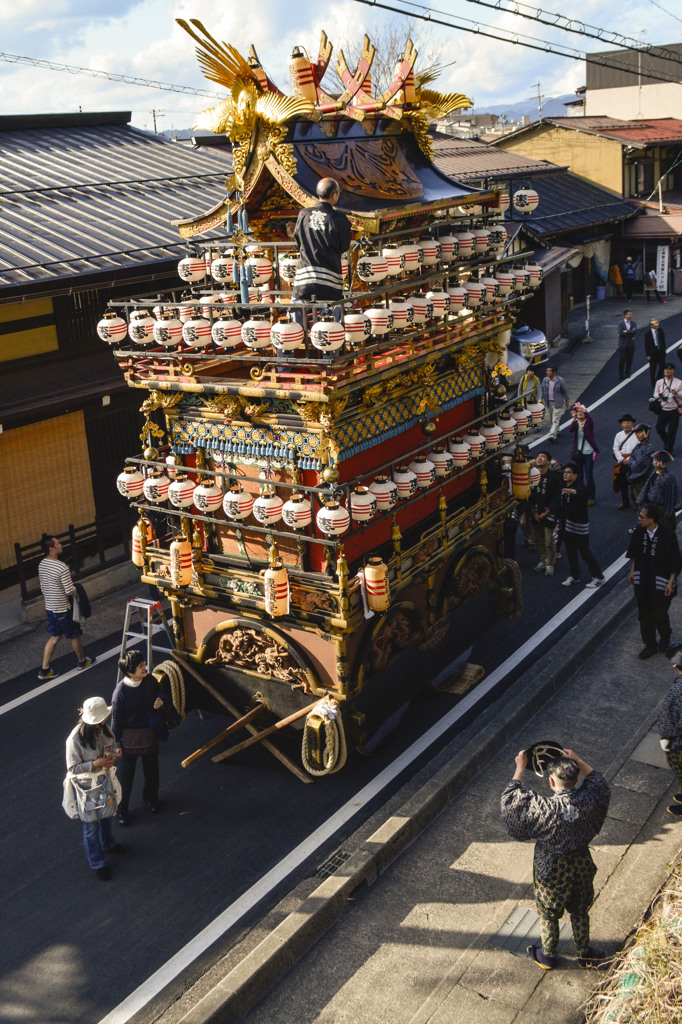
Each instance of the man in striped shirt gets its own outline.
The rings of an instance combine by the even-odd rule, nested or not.
[[[70,640],[78,661],[78,669],[83,670],[93,665],[96,659],[84,656],[82,642],[82,632],[80,623],[73,620],[71,607],[76,591],[68,566],[58,558],[64,549],[57,537],[43,537],[42,544],[45,555],[38,567],[40,586],[45,602],[49,638],[44,649],[42,665],[37,677],[44,681],[56,677],[59,673],[52,669],[50,663],[52,655],[62,635]]]
[[[296,301],[316,299],[320,301],[341,299],[343,294],[343,283],[341,263],[341,256],[349,248],[351,237],[351,224],[346,216],[335,209],[340,197],[340,187],[334,179],[324,178],[318,182],[316,190],[319,201],[312,207],[302,209],[299,213],[294,233],[301,257],[295,277],[292,298]]]

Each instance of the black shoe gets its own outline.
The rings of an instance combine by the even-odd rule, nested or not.
[[[119,811],[117,815],[117,821],[120,826],[125,827],[129,826],[129,818],[127,814],[123,812]]]
[[[682,793],[678,793],[673,796],[673,800],[675,803],[682,804]]]
[[[541,948],[533,945],[529,945],[526,951],[528,957],[544,970],[549,970],[553,968],[555,963],[555,958],[548,957],[543,953]]]
[[[106,865],[96,869],[95,873],[98,878],[103,881],[111,880],[112,874],[111,869]]]
[[[151,813],[155,814],[159,812],[160,808],[158,802],[148,802],[147,805]]]
[[[647,660],[657,654],[658,650],[657,646],[646,645],[639,653],[638,656],[639,660]]]
[[[670,646],[670,642],[671,638],[667,637],[666,639],[660,639],[658,643],[658,648],[659,652],[666,653]]]
[[[586,954],[578,956],[577,960],[578,966],[582,969],[590,969],[590,968],[598,970],[602,969],[601,960],[602,962],[603,957],[591,948],[588,948]]]
[[[115,843],[112,847],[104,851],[104,852],[108,854],[123,855],[125,852],[125,847],[119,843]]]
[[[668,813],[677,818],[682,818],[682,804],[678,803],[673,803],[672,805],[668,806],[667,811]]]

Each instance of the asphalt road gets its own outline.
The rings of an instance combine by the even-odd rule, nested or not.
[[[34,666],[2,687],[0,738],[4,769],[0,783],[4,817],[1,837],[3,950],[0,960],[0,1021],[30,1020],[47,1024],[98,1022],[301,842],[393,761],[417,737],[455,705],[456,697],[427,694],[415,702],[391,741],[370,760],[353,753],[339,774],[305,787],[262,750],[252,748],[227,764],[215,765],[206,757],[187,770],[179,762],[224,727],[224,719],[192,712],[161,750],[162,813],[153,818],[141,803],[141,783],[136,779],[130,828],[116,830],[116,838],[127,846],[125,856],[115,859],[113,881],[103,884],[88,869],[82,849],[79,824],[68,820],[60,808],[65,738],[76,722],[78,708],[86,697],[99,694],[110,698],[115,680],[113,657],[6,712],[7,704],[38,686]],[[559,586],[568,571],[564,557],[553,580],[533,574],[536,554],[520,548],[518,555],[524,578],[524,614],[520,620],[497,622],[483,601],[471,608],[447,655],[453,658],[475,638],[471,660],[483,664],[488,674],[565,608],[577,589]],[[623,553],[635,514],[617,511],[618,497],[611,492],[611,447],[621,412],[649,421],[647,371],[605,400],[593,413],[602,456],[596,463],[597,504],[591,511],[591,544],[604,570]],[[618,384],[615,356],[583,397],[590,406]],[[339,831],[293,877],[309,875],[343,839]],[[392,772],[392,785],[363,810],[368,813],[407,777],[407,770]],[[118,633],[87,649],[99,655],[115,648],[121,639]],[[568,460],[571,445],[565,432],[552,452],[562,461]],[[669,340],[682,334],[682,315],[665,322]],[[249,916],[254,921],[282,892],[270,894]],[[55,663],[64,672],[73,665],[70,652]],[[210,963],[221,950],[220,942],[204,959]],[[606,586],[627,586],[622,575]],[[586,607],[599,600],[604,589],[594,593]],[[574,622],[567,614],[563,630]]]

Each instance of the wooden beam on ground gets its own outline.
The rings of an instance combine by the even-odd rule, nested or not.
[[[203,678],[196,668],[177,651],[173,650],[170,655],[223,706],[236,720],[241,717],[238,709]],[[290,758],[267,740],[263,740],[263,747],[267,750],[301,781],[307,784],[313,783],[314,779],[306,773]],[[260,735],[259,730],[248,722],[245,727],[253,735]]]
[[[316,700],[315,702],[301,709],[261,731],[253,730],[253,735],[248,739],[230,748],[226,751],[213,757],[211,760],[217,763],[259,742],[263,741],[275,732],[284,728],[288,725],[312,711],[320,701]]]
[[[251,721],[265,710],[265,706],[261,702],[250,711],[220,733],[207,743],[181,762],[183,769],[193,763],[211,749],[236,731],[245,726]]]

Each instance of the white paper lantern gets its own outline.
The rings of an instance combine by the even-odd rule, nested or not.
[[[211,262],[211,275],[216,282],[223,284],[227,284],[234,281],[234,274],[235,262],[232,251],[222,253]]]
[[[242,340],[247,347],[251,349],[259,349],[267,347],[271,344],[271,324],[269,320],[265,320],[261,315],[254,314],[251,318],[243,324],[241,334]]]
[[[414,310],[410,301],[398,297],[389,301],[389,309],[393,317],[393,329],[400,330],[413,327],[414,323]]]
[[[296,251],[289,251],[282,255],[279,260],[279,270],[281,279],[291,285],[295,278],[296,272],[300,264],[300,254]]]
[[[262,253],[257,255],[255,254],[249,257],[246,261],[246,267],[251,269],[252,279],[254,285],[263,284],[269,280],[272,274],[272,262]]]
[[[409,465],[409,470],[413,472],[417,479],[417,486],[422,489],[426,489],[435,481],[436,475],[436,468],[433,462],[424,455],[418,455]]]
[[[510,271],[515,283],[515,291],[522,292],[526,290],[530,287],[530,273],[525,269],[517,269]]]
[[[433,317],[436,319],[442,319],[450,310],[450,298],[447,292],[440,290],[436,290],[427,292],[427,300],[433,305]]]
[[[282,351],[292,351],[303,346],[304,334],[303,327],[297,322],[287,318],[282,318],[272,326],[270,335],[272,343],[277,350]]]
[[[189,283],[194,283],[204,280],[207,275],[207,267],[203,257],[184,257],[178,264],[177,271],[182,280]]]
[[[155,342],[165,348],[173,348],[180,344],[182,340],[183,325],[180,320],[167,314],[161,314],[159,318],[154,322],[152,334]]]
[[[231,349],[239,346],[242,342],[242,323],[234,319],[228,315],[224,315],[215,320],[212,326],[211,331],[212,340],[217,347],[223,349]]]
[[[327,501],[318,512],[316,517],[316,521],[319,528],[324,534],[331,536],[338,536],[344,533],[348,530],[350,523],[350,517],[348,511],[336,501]]]
[[[240,521],[245,519],[252,513],[254,502],[253,496],[239,484],[234,484],[225,493],[223,499],[223,509],[227,517],[233,520]]]
[[[502,440],[503,434],[502,429],[494,423],[488,423],[480,428],[480,433],[485,439],[487,450],[494,450],[499,447]]]
[[[376,495],[366,486],[360,485],[350,492],[350,509],[353,520],[357,522],[365,522],[372,518],[376,513],[378,508],[378,503]]]
[[[388,262],[383,255],[376,251],[368,251],[358,257],[356,268],[357,275],[363,282],[372,283],[382,281],[388,276],[389,272]]]
[[[441,235],[438,240],[441,246],[441,260],[444,262],[450,262],[455,260],[459,254],[459,240],[457,236],[453,234]]]
[[[263,525],[271,525],[279,521],[282,517],[283,503],[280,497],[270,488],[266,488],[263,492],[255,498],[253,505],[253,516]]]
[[[406,466],[397,466],[393,472],[393,477],[398,490],[398,499],[405,500],[415,494],[418,486],[416,474]]]
[[[371,335],[372,329],[371,320],[362,312],[356,311],[344,315],[343,319],[343,323],[346,341],[353,345],[361,344],[365,340]]]
[[[510,442],[515,438],[516,432],[516,421],[506,412],[502,412],[497,419],[497,426],[501,428],[502,432],[502,439],[505,444]]]
[[[344,327],[336,321],[332,316],[322,318],[313,324],[310,333],[310,339],[313,346],[317,349],[324,352],[335,351],[342,347],[345,340],[345,334]]]
[[[514,193],[513,198],[513,203],[516,210],[521,213],[527,215],[532,213],[537,207],[539,203],[539,197],[536,191],[530,188],[521,188]]]
[[[435,468],[435,473],[438,478],[445,478],[451,474],[455,468],[455,464],[453,456],[442,444],[434,448],[431,453],[430,458]]]
[[[433,318],[434,312],[433,304],[426,294],[422,292],[416,292],[408,297],[410,303],[413,309],[413,317],[415,325],[421,325]]]
[[[109,344],[118,344],[126,337],[128,328],[127,322],[115,313],[106,313],[97,325],[97,334],[101,339]]]
[[[450,299],[450,312],[456,312],[467,306],[468,293],[465,287],[460,285],[456,285],[454,286],[448,286],[447,293]]]
[[[468,444],[470,448],[472,458],[480,458],[485,452],[485,439],[479,432],[477,428],[473,428],[470,432],[464,435],[464,442]]]
[[[118,491],[125,497],[132,498],[139,496],[143,491],[145,476],[140,470],[135,467],[127,467],[118,475],[116,483]]]
[[[419,270],[420,262],[420,249],[415,241],[404,243],[399,247],[404,260],[404,268],[407,273],[412,273]]]
[[[524,434],[528,432],[530,428],[532,419],[531,413],[524,409],[513,409],[511,412],[511,417],[516,423],[517,429],[519,434]]]
[[[364,311],[371,323],[373,335],[380,336],[388,333],[391,329],[393,325],[393,316],[384,304],[378,304]]]
[[[471,449],[468,443],[460,438],[455,437],[448,440],[448,451],[452,454],[456,469],[460,469],[471,461]]]
[[[405,258],[400,245],[393,244],[384,247],[382,250],[382,255],[386,261],[388,268],[388,277],[397,276],[405,270]]]
[[[312,511],[310,501],[302,494],[295,493],[284,503],[282,513],[282,518],[286,525],[296,530],[305,528],[312,522]]]
[[[176,474],[175,478],[170,484],[168,491],[168,496],[171,504],[178,508],[189,507],[194,503],[193,497],[195,488],[195,483],[185,474]]]
[[[183,324],[182,333],[183,340],[188,347],[198,349],[205,348],[211,341],[211,325],[208,319],[196,314]]]
[[[541,266],[536,263],[527,263],[524,268],[530,276],[530,283],[531,287],[535,288],[539,286],[543,279],[543,271]]]
[[[165,472],[161,469],[155,469],[145,480],[143,486],[143,492],[146,499],[152,503],[160,503],[166,501],[168,497],[168,493],[171,482]]]
[[[513,275],[509,272],[501,269],[495,274],[501,296],[506,297],[513,290],[515,282]]]
[[[537,486],[540,482],[542,478],[542,474],[538,468],[534,466],[531,466],[530,473],[530,486],[533,487]]]
[[[468,231],[455,232],[458,241],[459,251],[459,257],[468,257],[474,254],[474,235]]]
[[[128,329],[128,334],[131,340],[136,344],[145,346],[151,344],[153,340],[153,330],[156,320],[145,311],[135,311],[131,315],[130,323]]]
[[[369,491],[377,498],[378,511],[387,511],[391,510],[396,506],[398,499],[398,487],[387,475],[379,475],[369,484]]]
[[[527,411],[530,412],[531,416],[532,424],[537,425],[543,420],[545,407],[542,403],[528,402],[526,406]]]
[[[223,499],[223,490],[214,480],[204,479],[195,488],[193,498],[193,503],[200,512],[207,514],[212,512],[221,506]]]
[[[501,295],[499,283],[495,277],[485,276],[480,279],[480,283],[484,285],[486,289],[485,303],[489,305],[501,302]]]
[[[489,229],[488,236],[488,240],[489,248],[494,252],[502,252],[508,243],[508,234],[503,224],[498,224],[493,226]]]
[[[483,227],[478,227],[472,230],[474,238],[473,250],[475,254],[480,255],[486,252],[489,247],[489,234],[487,229]]]
[[[466,305],[470,308],[476,308],[481,305],[485,298],[486,290],[485,285],[478,281],[469,281],[464,286],[467,293],[467,298]]]

